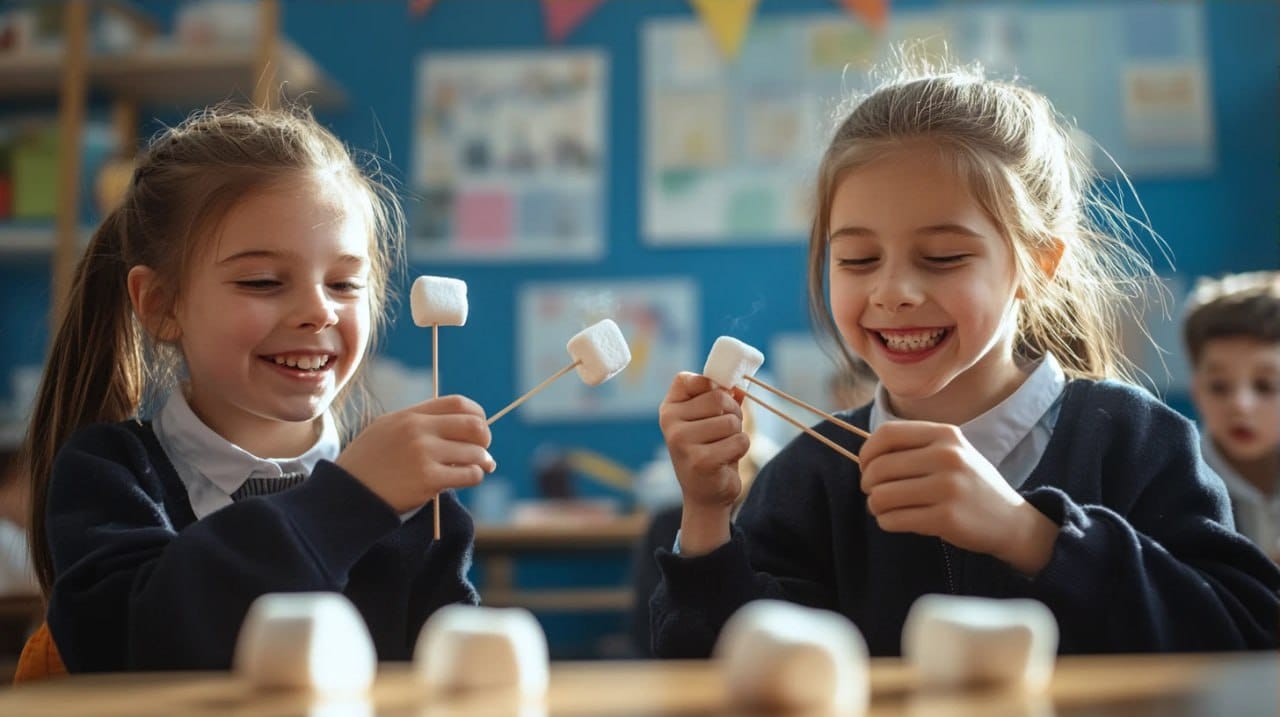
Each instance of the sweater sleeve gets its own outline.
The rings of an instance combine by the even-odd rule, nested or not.
[[[832,572],[833,549],[829,518],[831,508],[825,479],[845,471],[831,459],[846,460],[803,433],[767,465],[756,478],[734,524],[730,542],[703,556],[681,557],[661,548],[656,552],[661,578],[650,603],[654,655],[664,658],[703,658],[710,655],[721,628],[736,609],[754,599],[779,599],[819,608],[837,609]],[[850,436],[823,423],[817,428],[841,443],[849,443]]]
[[[166,488],[138,438],[115,426],[94,426],[73,437],[56,459],[47,504],[49,538],[56,576],[47,619],[67,667],[73,671],[144,669],[225,669],[230,663],[238,630],[250,603],[263,593],[283,591],[342,591],[352,566],[368,548],[401,524],[393,510],[354,478],[332,463],[321,461],[310,478],[297,488],[268,497],[239,502],[177,531],[165,508]]]
[[[1233,530],[1224,486],[1200,458],[1194,426],[1162,405],[1148,405],[1139,409],[1126,405],[1126,417],[1099,411],[1089,423],[1088,442],[1105,450],[1076,450],[1062,460],[1076,475],[1065,476],[1064,486],[1078,485],[1082,474],[1098,473],[1101,496],[1086,501],[1059,487],[1043,486],[1029,490],[1025,498],[1061,527],[1049,563],[1033,580],[1022,580],[1021,591],[1048,604],[1060,621],[1063,652],[1210,651],[1277,647],[1280,571],[1246,539]]]

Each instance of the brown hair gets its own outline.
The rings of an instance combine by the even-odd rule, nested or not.
[[[848,173],[911,142],[931,141],[952,160],[978,203],[1009,240],[1026,296],[1019,309],[1015,352],[1031,360],[1051,351],[1061,362],[1065,373],[1071,378],[1132,378],[1131,365],[1119,351],[1120,318],[1124,313],[1136,314],[1135,299],[1156,282],[1148,262],[1125,242],[1133,235],[1127,215],[1093,187],[1093,173],[1067,127],[1044,96],[1012,83],[986,79],[977,68],[946,67],[937,69],[902,55],[898,73],[862,99],[855,99],[825,151],[817,174],[816,207],[808,250],[809,311],[819,333],[852,367],[853,359],[838,333],[827,302],[827,269],[830,213],[835,190]],[[1062,246],[1062,256],[1052,277],[1040,268],[1040,258]]]
[[[180,296],[194,256],[216,232],[219,222],[245,195],[284,183],[312,178],[340,186],[351,210],[367,214],[371,261],[369,292],[374,319],[369,351],[385,322],[391,275],[400,268],[404,219],[398,203],[388,187],[376,180],[376,167],[358,167],[345,146],[304,108],[273,110],[222,105],[196,112],[181,123],[159,133],[138,159],[133,179],[120,206],[108,214],[94,234],[77,267],[40,384],[23,449],[32,487],[30,538],[35,573],[47,595],[55,577],[46,535],[45,507],[55,454],[73,432],[91,423],[120,421],[135,417],[174,387],[180,358],[176,347],[152,339],[133,313],[126,282],[129,269],[142,264],[155,270],[161,307],[171,308]],[[337,419],[349,408],[347,397],[364,390],[358,375],[335,401]]]
[[[1198,364],[1206,344],[1215,339],[1234,337],[1252,338],[1265,343],[1280,344],[1280,271],[1260,271],[1229,275],[1219,278],[1200,278],[1189,299],[1183,324],[1183,338],[1193,367]]]

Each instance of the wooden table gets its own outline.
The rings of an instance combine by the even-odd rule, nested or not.
[[[616,611],[629,609],[633,601],[630,585],[606,585],[576,588],[518,588],[515,579],[515,560],[521,556],[573,553],[583,555],[630,550],[647,528],[648,515],[632,514],[609,520],[522,525],[477,525],[474,552],[476,562],[484,569],[480,592],[483,605],[497,607],[518,606],[536,610],[565,611]]]
[[[384,664],[369,695],[323,700],[292,692],[257,691],[230,673],[147,673],[75,676],[0,690],[0,715],[30,717],[120,717],[232,715],[244,717],[371,717],[375,715],[414,717],[692,717],[739,714],[728,707],[722,681],[714,662],[707,661],[553,662],[550,689],[545,701],[522,706],[500,693],[430,696],[414,680],[407,664]],[[1048,692],[1029,696],[999,690],[925,694],[914,687],[909,669],[900,659],[872,660],[872,704],[867,717],[1035,717],[1190,716],[1227,717],[1238,715],[1269,717],[1280,714],[1277,704],[1280,652],[1203,655],[1063,657]]]

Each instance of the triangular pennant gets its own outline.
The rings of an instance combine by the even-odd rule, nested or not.
[[[426,15],[434,4],[436,0],[409,0],[408,5],[409,13],[416,18],[420,18]]]
[[[889,0],[839,0],[846,10],[874,30],[883,30],[887,22],[889,7]]]
[[[548,40],[554,43],[562,41],[579,25],[583,22],[586,18],[603,0],[542,0]]]
[[[717,46],[725,57],[729,59],[736,58],[748,30],[759,0],[690,0],[710,32]]]

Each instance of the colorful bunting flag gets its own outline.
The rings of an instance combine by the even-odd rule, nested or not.
[[[759,0],[690,0],[711,34],[714,41],[724,57],[731,59],[735,59],[748,30]]]
[[[547,37],[553,43],[559,42],[565,39],[603,0],[542,0],[543,11],[545,17]]]
[[[846,10],[871,28],[878,31],[883,30],[886,24],[889,10],[889,0],[839,0]]]
[[[426,15],[436,1],[434,0],[409,0],[408,7],[410,14],[416,18],[420,18]]]

